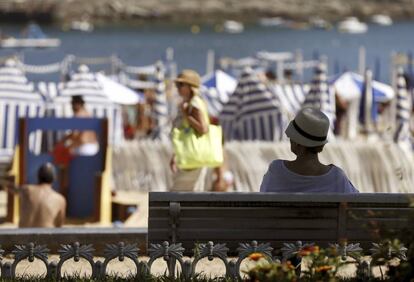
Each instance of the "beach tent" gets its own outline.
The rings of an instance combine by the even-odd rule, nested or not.
[[[282,139],[286,125],[286,120],[280,109],[280,103],[256,73],[250,68],[246,68],[243,72],[239,80],[235,91],[228,101],[224,106],[219,118],[223,129],[224,136],[226,141],[235,140],[254,140],[277,141]]]
[[[334,76],[328,79],[328,83],[334,88],[336,94],[345,100],[348,101],[361,98],[365,88],[364,84],[364,77],[356,73],[352,72],[345,72]],[[395,95],[394,91],[391,86],[385,84],[378,81],[372,80],[372,88],[374,100],[376,102],[387,102],[393,99]]]
[[[394,141],[402,148],[411,152],[412,150],[412,140],[410,128],[410,121],[412,109],[412,103],[410,100],[411,97],[408,94],[406,82],[403,69],[399,67],[397,74],[397,100],[396,123],[396,130],[394,136]]]
[[[292,83],[283,84],[275,83],[270,86],[271,91],[278,97],[282,108],[289,118],[289,119],[293,119],[296,114],[300,109],[309,91],[309,86],[307,85],[296,83],[290,84]]]
[[[73,115],[70,101],[72,96],[77,95],[82,95],[87,109],[91,113],[93,117],[102,118],[108,118],[109,134],[109,143],[112,144],[117,145],[123,140],[122,117],[121,107],[109,99],[105,93],[101,84],[97,79],[96,74],[89,71],[89,68],[85,65],[80,65],[77,72],[73,74],[68,82],[62,83],[59,86],[59,94],[53,99],[53,103],[49,105],[49,106],[55,117],[72,117]]]
[[[318,109],[325,113],[330,121],[332,131],[336,117],[335,108],[335,97],[333,92],[329,87],[327,79],[326,70],[326,65],[321,63],[316,67],[313,79],[311,83],[311,87],[309,92],[307,95],[303,104],[304,107],[310,107]]]
[[[214,117],[218,117],[223,107],[223,105],[229,101],[229,97],[232,95],[236,88],[237,84],[237,80],[225,72],[221,70],[217,70],[209,74],[208,74],[202,78],[202,87],[201,92],[203,97],[207,103],[208,109],[209,114]]]
[[[22,117],[42,117],[45,112],[45,104],[41,95],[35,91],[33,84],[29,82],[19,65],[18,61],[12,59],[8,59],[3,67],[0,68],[0,158],[4,161],[9,161],[12,157],[17,140],[18,126],[18,119]],[[35,133],[30,135],[29,139],[30,149],[34,152],[39,152],[41,147],[41,132],[36,131]]]

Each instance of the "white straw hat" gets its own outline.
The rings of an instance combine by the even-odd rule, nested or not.
[[[298,112],[294,120],[291,121],[285,132],[290,139],[296,143],[306,147],[314,147],[323,145],[328,142],[327,137],[328,132],[330,124],[328,117],[324,113],[319,110],[309,107],[305,107]]]

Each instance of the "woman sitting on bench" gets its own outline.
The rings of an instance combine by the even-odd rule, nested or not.
[[[291,150],[297,157],[294,161],[280,160],[274,160],[270,165],[266,174],[264,175],[260,189],[261,192],[304,193],[359,193],[347,177],[342,169],[332,164],[328,165],[323,164],[318,160],[318,155],[323,149],[324,145],[328,142],[327,137],[330,122],[327,116],[319,110],[311,108],[303,108],[290,123],[285,132],[290,139],[291,146]]]

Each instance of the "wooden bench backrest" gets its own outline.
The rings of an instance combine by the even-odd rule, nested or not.
[[[329,194],[286,194],[264,193],[194,193],[150,192],[149,200],[148,243],[160,243],[164,241],[183,243],[187,251],[193,249],[195,243],[203,243],[210,241],[217,243],[226,243],[230,249],[236,249],[239,243],[249,242],[253,240],[260,242],[270,242],[273,248],[280,248],[284,242],[314,242],[322,246],[343,241],[360,243],[364,246],[370,246],[370,242],[378,242],[386,236],[393,237],[407,227],[408,219],[413,215],[414,209],[410,204],[414,198],[414,194],[363,194],[351,195]],[[383,231],[388,232],[384,236]]]

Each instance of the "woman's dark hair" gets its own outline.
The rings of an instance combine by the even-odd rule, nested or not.
[[[85,103],[85,102],[82,96],[80,95],[74,95],[73,97],[72,95],[71,103],[74,104],[79,104],[84,105]]]
[[[322,151],[324,147],[324,145],[319,145],[321,146],[311,147],[305,147],[306,151],[310,153],[317,154],[321,152],[322,152]]]
[[[40,167],[38,171],[38,180],[39,184],[51,184],[54,182],[55,178],[55,169],[53,165],[51,163],[47,162]]]

